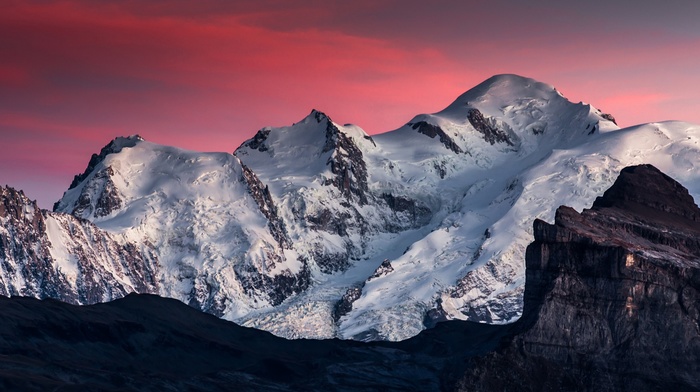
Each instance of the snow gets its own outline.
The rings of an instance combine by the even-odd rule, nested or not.
[[[56,266],[66,277],[70,282],[75,283],[79,273],[77,258],[68,251],[65,241],[65,231],[61,226],[61,225],[53,216],[49,215],[45,219],[48,238],[50,245],[49,250],[52,257],[56,264]]]

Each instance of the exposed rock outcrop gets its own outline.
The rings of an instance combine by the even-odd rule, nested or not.
[[[104,217],[121,208],[123,204],[121,197],[113,181],[114,172],[113,168],[109,166],[96,173],[92,180],[83,189],[79,197],[71,214],[80,217],[87,217],[91,216],[100,217]]]
[[[299,260],[302,265],[301,269],[296,273],[292,273],[288,270],[284,270],[282,273],[272,276],[262,273],[251,265],[243,264],[234,266],[237,275],[244,293],[252,297],[261,294],[274,306],[281,304],[287,298],[308,288],[311,282],[310,272],[307,261],[303,258]],[[275,263],[279,262],[278,256],[273,253],[269,253],[267,257]],[[217,314],[208,309],[199,307],[210,313]]]
[[[505,143],[510,146],[514,145],[507,133],[503,130],[496,126],[493,120],[484,116],[478,109],[473,108],[468,111],[468,119],[472,126],[484,136],[484,139],[492,145],[496,143]]]
[[[615,118],[612,114],[606,113],[601,113],[600,116],[606,120],[611,122],[617,125],[616,119]]]
[[[423,134],[431,138],[439,137],[440,142],[448,149],[458,154],[462,153],[464,152],[454,140],[447,135],[443,129],[436,125],[434,125],[424,121],[413,123],[409,123],[412,129],[416,129],[419,133]]]
[[[352,310],[352,303],[359,299],[362,293],[362,286],[356,287],[352,287],[348,288],[345,294],[341,298],[334,306],[333,315],[334,321],[337,322],[343,316]]]
[[[267,219],[270,232],[278,243],[280,247],[287,249],[291,249],[291,244],[284,221],[280,217],[276,206],[273,200],[268,187],[261,182],[254,172],[244,165],[240,165],[242,166],[243,179],[247,185],[250,193],[258,205],[260,210]]]
[[[258,131],[252,139],[244,144],[244,146],[248,147],[254,150],[257,150],[261,152],[264,152],[268,150],[268,147],[264,143],[272,130],[265,128],[267,129],[262,129]]]
[[[393,267],[388,259],[384,259],[380,265],[375,271],[368,279],[368,281],[379,277],[384,276],[394,271]]]
[[[534,223],[535,240],[526,251],[527,276],[523,316],[518,322],[519,333],[499,351],[474,361],[460,384],[462,390],[508,390],[512,388],[537,391],[586,390],[697,390],[700,386],[700,279],[700,212],[685,188],[649,164],[624,169],[615,183],[590,209],[579,213],[568,207],[558,208],[554,225],[538,220]]]
[[[322,151],[323,153],[333,151],[327,162],[335,177],[327,182],[342,191],[343,195],[349,198],[353,195],[357,197],[360,205],[367,204],[368,180],[368,176],[367,167],[361,150],[349,136],[339,130],[328,116],[323,113],[318,111],[312,112],[319,123],[326,122],[326,140]]]
[[[43,211],[20,191],[8,187],[0,189],[0,295],[16,295],[58,299],[75,304],[89,304],[107,301],[122,297],[130,292],[149,293],[158,293],[158,281],[156,277],[158,262],[154,251],[147,245],[140,246],[124,241],[120,241],[88,221],[66,214]]]
[[[388,221],[387,229],[391,232],[397,232],[406,229],[406,226],[414,228],[420,227],[429,223],[432,212],[428,207],[410,198],[400,196],[396,196],[390,193],[382,193],[381,197],[386,203],[389,208],[397,215],[396,219]],[[407,221],[410,224],[403,223]]]

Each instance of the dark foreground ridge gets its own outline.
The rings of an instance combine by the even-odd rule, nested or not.
[[[4,316],[0,328],[0,390],[122,391],[129,390],[159,391],[168,390],[209,391],[280,390],[337,390],[438,391],[442,385],[454,385],[461,373],[461,358],[489,352],[509,328],[472,323],[446,322],[412,339],[397,343],[383,342],[367,343],[337,340],[285,340],[264,331],[243,327],[199,311],[176,300],[145,294],[132,294],[109,303],[86,306],[76,306],[57,301],[17,297],[0,299],[0,313]]]
[[[519,321],[506,327],[453,321],[441,323],[402,343],[378,342],[283,340],[266,332],[242,327],[200,312],[177,301],[150,295],[133,295],[105,304],[78,307],[55,301],[24,298],[0,298],[0,390],[202,390],[419,390],[423,391],[452,390],[527,390],[536,391],[597,390],[700,390],[700,211],[683,187],[650,165],[624,169],[615,185],[588,210],[578,213],[569,207],[559,207],[554,225],[535,221],[535,241],[528,248],[524,315]]]

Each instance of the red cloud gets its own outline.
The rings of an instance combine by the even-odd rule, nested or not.
[[[22,170],[34,173],[48,166],[60,167],[67,185],[75,172],[82,171],[90,155],[117,135],[139,133],[149,140],[191,149],[231,151],[262,126],[283,126],[303,118],[313,107],[324,111],[339,123],[353,122],[374,133],[395,129],[419,113],[439,111],[469,88],[496,73],[518,73],[553,84],[574,101],[585,100],[615,115],[621,125],[672,118],[700,122],[695,88],[700,82],[697,66],[698,33],[685,35],[635,11],[635,17],[647,23],[625,23],[619,8],[581,18],[588,4],[566,6],[534,1],[504,8],[505,1],[467,3],[447,7],[412,1],[332,3],[320,1],[282,7],[278,2],[179,1],[157,2],[99,2],[79,1],[5,3],[0,21],[0,184]],[[53,142],[61,146],[61,165],[53,165],[50,158],[25,160],[21,169],[16,167],[23,156],[45,157]],[[658,94],[670,96],[661,102],[644,98]],[[52,191],[57,198],[62,188]]]

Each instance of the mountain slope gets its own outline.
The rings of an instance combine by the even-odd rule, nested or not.
[[[41,298],[58,298],[74,304],[88,304],[108,301],[122,297],[130,292],[157,293],[159,289],[157,274],[159,267],[156,252],[149,246],[120,241],[88,221],[69,215],[43,211],[20,191],[6,187],[0,189],[0,294],[30,296]]]
[[[529,221],[534,218],[550,219],[555,215],[550,203],[569,205],[578,210],[588,205],[612,183],[616,175],[622,167],[645,163],[653,164],[686,184],[696,198],[700,193],[700,177],[694,163],[700,161],[700,127],[686,123],[670,122],[633,127],[605,134],[589,142],[567,150],[556,150],[548,157],[520,175],[517,181],[522,187],[507,213],[489,228],[489,237],[480,248],[487,257],[479,260],[484,265],[470,272],[458,283],[455,290],[442,297],[444,307],[463,309],[467,308],[474,312],[482,312],[487,319],[502,300],[499,296],[505,290],[522,287],[522,281],[513,280],[512,276],[524,277],[523,255],[525,247],[532,237]],[[473,287],[489,287],[481,292]],[[482,301],[486,306],[482,308],[477,305]],[[494,306],[489,306],[490,301],[495,302]]]

